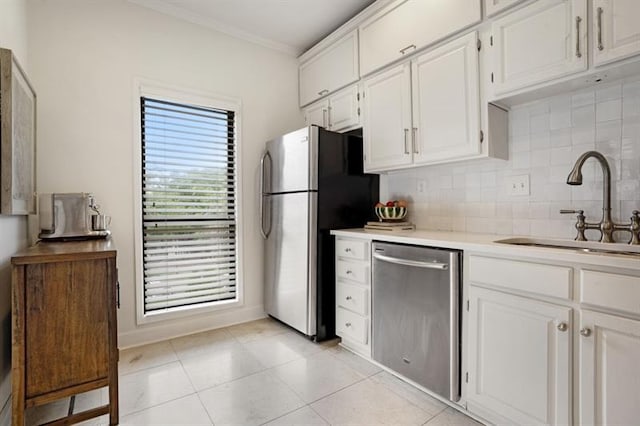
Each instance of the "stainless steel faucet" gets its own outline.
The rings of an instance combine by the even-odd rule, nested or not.
[[[567,179],[567,184],[572,185],[582,185],[582,174],[581,170],[586,160],[592,157],[598,160],[603,172],[603,213],[601,221],[597,224],[586,224],[586,229],[592,229],[596,227],[601,230],[601,242],[606,243],[614,242],[613,235],[614,225],[611,216],[611,174],[608,162],[602,154],[596,151],[587,151],[580,156],[577,160]]]
[[[572,185],[582,185],[582,175],[581,170],[585,162],[589,158],[595,158],[601,166],[603,174],[603,209],[602,218],[599,223],[590,223],[585,221],[585,217],[582,210],[561,210],[560,213],[578,213],[578,220],[576,227],[578,234],[575,240],[586,241],[584,231],[587,229],[598,229],[602,232],[600,242],[607,243],[614,243],[613,231],[626,231],[631,232],[631,238],[628,244],[639,244],[640,222],[638,211],[634,211],[632,215],[630,224],[618,224],[614,223],[611,217],[611,176],[610,167],[606,158],[600,153],[596,151],[587,151],[578,158],[573,168],[567,178],[567,184]]]

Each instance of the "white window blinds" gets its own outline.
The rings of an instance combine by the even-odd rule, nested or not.
[[[236,299],[235,135],[234,112],[141,97],[142,147],[142,197],[144,313],[172,310]]]

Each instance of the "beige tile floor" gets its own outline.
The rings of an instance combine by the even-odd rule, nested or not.
[[[471,426],[479,424],[337,345],[337,341],[315,344],[274,320],[265,319],[132,349],[121,351],[119,368],[120,380],[120,420],[122,425],[387,425]],[[28,425],[38,424],[66,415],[68,400],[62,401],[27,411]],[[107,395],[105,389],[81,395],[76,399],[77,410],[107,403]],[[86,425],[103,425],[109,420],[104,417],[82,423]]]

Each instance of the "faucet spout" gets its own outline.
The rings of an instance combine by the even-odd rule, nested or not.
[[[573,168],[567,178],[567,184],[572,185],[582,185],[582,175],[581,170],[585,162],[589,158],[595,158],[599,163],[602,169],[603,175],[603,212],[602,219],[600,223],[601,237],[601,242],[607,243],[614,242],[613,237],[614,224],[611,218],[611,176],[610,167],[606,158],[600,153],[596,151],[587,151],[578,158]]]

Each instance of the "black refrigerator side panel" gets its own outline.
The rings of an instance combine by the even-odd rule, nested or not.
[[[370,220],[376,220],[374,206],[379,197],[379,175],[363,174],[363,151],[362,138],[356,135],[343,135],[319,129],[318,176],[318,245],[317,249],[318,257],[317,284],[318,288],[317,303],[317,340],[325,340],[335,337],[335,255],[334,238],[330,234],[331,229],[360,228]]]

